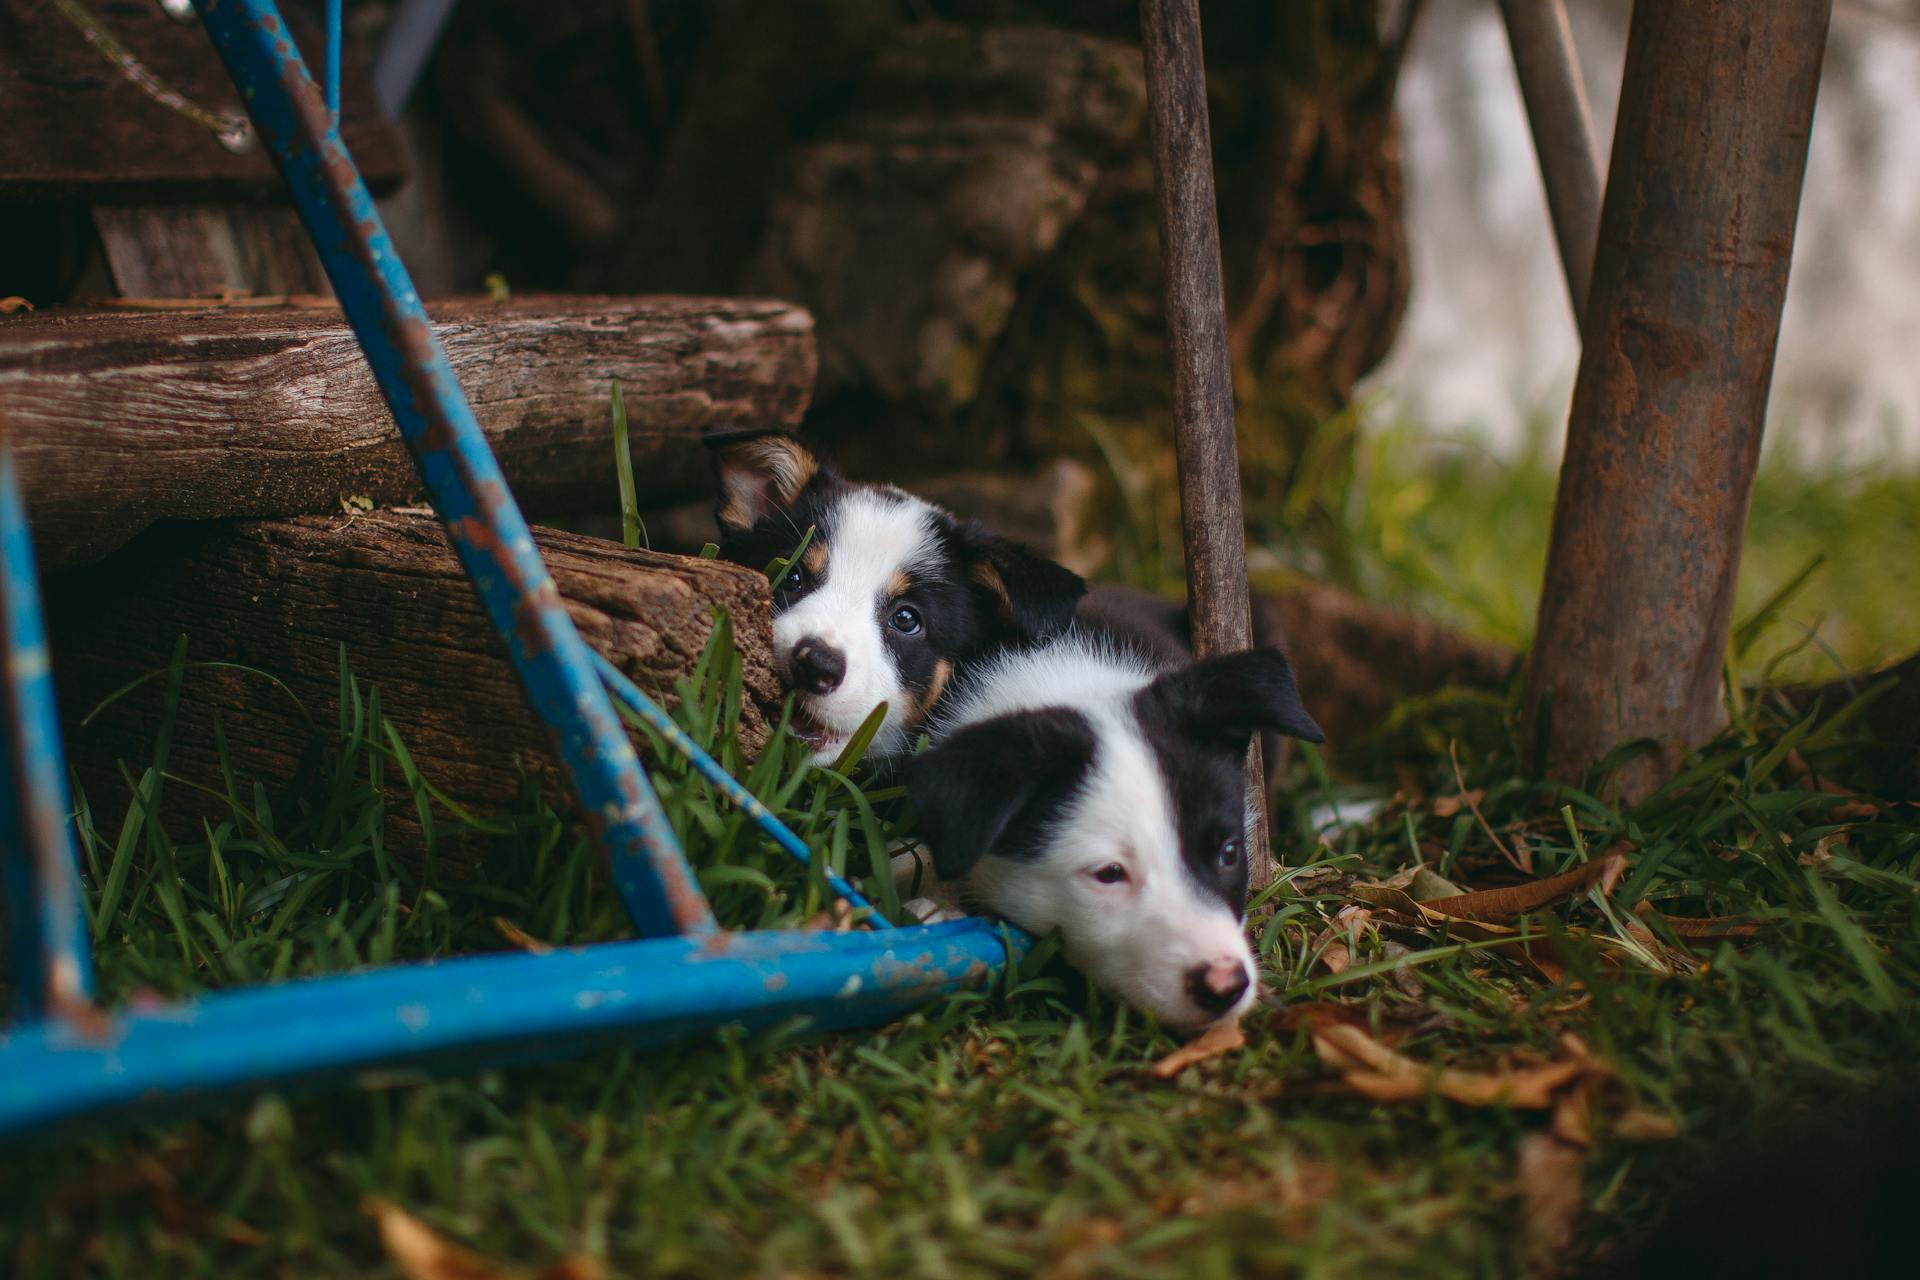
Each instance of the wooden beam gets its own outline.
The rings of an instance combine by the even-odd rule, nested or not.
[[[1252,639],[1244,543],[1245,530],[1234,427],[1234,393],[1229,358],[1205,71],[1197,0],[1141,0],[1141,21],[1173,387],[1174,424],[1193,646],[1199,658],[1249,649]],[[1251,870],[1254,888],[1263,887],[1274,875],[1263,785],[1256,788],[1262,800],[1252,843]],[[1250,779],[1266,776],[1257,739],[1248,758]]]
[[[69,756],[99,814],[123,813],[127,797],[116,765],[124,759],[136,778],[152,757],[165,681],[151,681],[87,722],[88,712],[132,679],[168,666],[177,635],[188,636],[190,663],[235,663],[279,677],[286,690],[247,669],[195,666],[185,676],[168,771],[219,791],[222,784],[212,725],[218,715],[236,770],[278,792],[317,743],[338,739],[340,648],[362,686],[378,686],[381,706],[428,780],[475,813],[498,816],[510,808],[518,785],[516,757],[563,795],[545,733],[527,707],[506,656],[436,522],[431,517],[378,514],[171,526],[153,531],[104,563],[50,577],[47,590],[52,652]],[[572,534],[536,529],[536,540],[582,637],[649,691],[670,697],[674,681],[690,673],[711,630],[713,606],[728,610],[746,663],[742,742],[751,752],[764,743],[781,692],[771,664],[769,593],[763,575],[729,563],[655,554]],[[172,786],[173,811],[220,816],[223,806],[185,787]],[[411,804],[401,792],[392,811],[408,826]]]
[[[42,559],[59,566],[98,559],[156,520],[304,514],[336,510],[347,495],[405,505],[420,492],[413,467],[350,329],[331,305],[174,310],[49,310],[0,318],[0,414],[7,418]],[[809,397],[816,365],[811,320],[803,310],[780,302],[662,298],[547,297],[496,303],[468,298],[429,305],[438,334],[520,502],[537,515],[616,505],[609,422],[609,383],[619,377],[628,407],[638,486],[650,501],[699,494],[711,484],[699,432],[717,425],[795,426]]]
[[[1759,451],[1831,2],[1816,0],[1664,0],[1633,7],[1621,101],[1532,660],[1529,727],[1553,776],[1578,778],[1613,747],[1650,738],[1656,747],[1615,775],[1623,801],[1644,796],[1723,725],[1722,671],[1742,543]]]

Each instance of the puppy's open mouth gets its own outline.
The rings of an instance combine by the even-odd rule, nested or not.
[[[796,702],[789,723],[790,730],[815,753],[838,749],[845,742],[845,736],[822,723],[801,704]]]

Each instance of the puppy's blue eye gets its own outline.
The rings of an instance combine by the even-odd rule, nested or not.
[[[919,611],[911,606],[903,605],[896,608],[890,616],[889,623],[897,631],[906,635],[918,634],[922,629],[922,620]]]
[[[1116,884],[1126,882],[1129,878],[1126,868],[1117,862],[1100,867],[1093,872],[1094,878],[1102,884]]]
[[[1236,838],[1230,838],[1222,843],[1217,853],[1216,858],[1217,865],[1222,869],[1229,869],[1237,865],[1240,861],[1242,849],[1241,841]]]

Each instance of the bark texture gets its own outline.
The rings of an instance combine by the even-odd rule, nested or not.
[[[0,318],[0,414],[13,441],[41,555],[51,565],[83,563],[106,554],[157,520],[309,514],[337,510],[348,495],[392,505],[412,502],[420,492],[417,476],[354,337],[333,305],[138,310],[52,310]],[[533,515],[617,506],[609,423],[610,383],[619,378],[628,410],[637,486],[646,500],[693,496],[711,486],[700,431],[717,425],[795,426],[808,400],[815,365],[808,313],[785,303],[742,300],[569,298],[431,303],[436,330],[518,499]]]
[[[429,517],[378,514],[175,525],[158,528],[104,563],[52,577],[47,588],[52,644],[69,756],[99,812],[119,812],[126,799],[116,762],[124,760],[136,777],[152,755],[166,681],[151,681],[88,721],[88,712],[130,680],[168,665],[177,635],[189,637],[189,663],[235,663],[276,676],[293,696],[248,670],[195,666],[185,676],[169,771],[219,790],[222,784],[212,727],[218,716],[237,771],[276,790],[291,782],[324,742],[338,739],[341,649],[362,688],[378,686],[381,707],[429,781],[482,816],[504,812],[518,793],[517,759],[558,789],[547,735],[526,706],[513,672],[437,523]],[[537,529],[536,540],[582,637],[649,691],[670,699],[673,682],[691,671],[710,633],[715,605],[732,616],[746,668],[741,741],[752,752],[764,744],[780,693],[771,667],[768,589],[762,574],[727,563],[661,555],[571,534]],[[169,803],[218,814],[184,787],[170,787]],[[389,811],[410,824],[411,804],[400,791]]]

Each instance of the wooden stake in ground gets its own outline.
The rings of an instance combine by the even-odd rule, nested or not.
[[[1207,96],[1197,0],[1142,0],[1141,14],[1160,239],[1166,286],[1167,335],[1172,363],[1175,433],[1193,644],[1199,657],[1251,648],[1244,523],[1234,427],[1234,397],[1228,351]],[[1249,758],[1250,778],[1262,801],[1250,858],[1254,887],[1268,883],[1273,872],[1260,744],[1256,737]]]
[[[1576,778],[1619,743],[1649,737],[1658,747],[1616,775],[1623,799],[1642,797],[1723,724],[1721,678],[1742,540],[1757,462],[1831,0],[1665,0],[1633,8],[1622,94],[1530,673],[1529,725],[1554,776]]]

